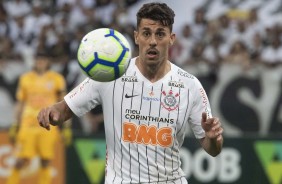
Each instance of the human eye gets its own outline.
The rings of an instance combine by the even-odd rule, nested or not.
[[[157,32],[156,35],[158,38],[162,38],[165,37],[166,34],[163,32]]]
[[[141,34],[145,37],[149,37],[150,36],[150,32],[149,31],[145,31]]]

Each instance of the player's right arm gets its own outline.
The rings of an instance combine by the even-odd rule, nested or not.
[[[58,125],[70,119],[73,115],[73,113],[65,101],[66,100],[63,100],[51,106],[41,109],[37,117],[39,123],[41,127],[48,129],[46,130],[50,130],[50,124],[54,126]]]
[[[16,121],[13,123],[12,124],[9,129],[9,138],[11,143],[14,144],[16,140],[16,137],[18,133],[20,125],[21,119],[22,114],[24,106],[24,102],[18,101],[17,102],[15,108],[15,116]]]
[[[9,129],[9,138],[11,143],[14,144],[16,140],[16,139],[19,129],[24,108],[26,100],[26,91],[24,85],[26,80],[27,80],[25,76],[21,76],[19,82],[18,86],[17,87],[16,98],[17,100],[15,106],[15,122],[13,123],[12,124]]]

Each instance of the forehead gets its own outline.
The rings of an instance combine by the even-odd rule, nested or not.
[[[149,19],[142,19],[140,22],[139,29],[138,27],[139,31],[144,30],[158,31],[160,30],[167,31],[169,32],[170,30],[168,26],[163,26],[160,21],[157,21]]]
[[[36,60],[38,62],[49,62],[49,59],[45,57],[37,57]]]

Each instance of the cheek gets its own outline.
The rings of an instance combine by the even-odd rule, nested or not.
[[[162,51],[167,52],[169,50],[170,46],[170,44],[166,43],[162,44],[159,45]]]
[[[146,48],[146,43],[141,41],[138,41],[138,44],[137,44],[140,50],[142,50]]]

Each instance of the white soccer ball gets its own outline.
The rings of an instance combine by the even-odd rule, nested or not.
[[[100,28],[92,31],[86,34],[81,41],[78,50],[77,55],[78,63],[82,70],[86,75],[92,79],[97,81],[104,82],[112,81],[118,78],[124,74],[128,66],[129,62],[131,58],[131,50],[130,45],[126,38],[119,32],[113,29],[107,28]]]

